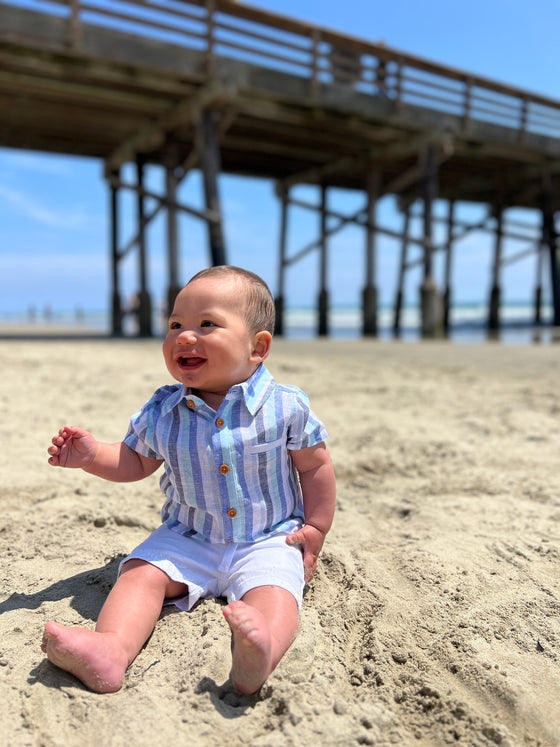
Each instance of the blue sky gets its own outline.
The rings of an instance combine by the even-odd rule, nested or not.
[[[100,161],[0,149],[0,313],[50,305],[57,311],[79,307],[89,310],[107,308],[109,293],[109,253],[108,194]],[[472,0],[467,4],[451,3],[447,0],[403,0],[391,3],[362,0],[254,0],[254,6],[387,45],[415,55],[559,99],[560,63],[555,35],[559,12],[556,0],[536,0],[530,5],[524,0]],[[247,267],[261,274],[275,292],[279,213],[272,182],[223,176],[220,181],[229,262]],[[333,305],[358,304],[363,280],[363,232],[349,226],[330,241],[329,283]],[[488,294],[491,238],[478,235],[458,243],[454,274],[455,297],[460,300],[485,300]],[[206,231],[194,218],[180,218],[181,272],[184,281],[207,263]],[[313,254],[288,272],[287,301],[290,306],[314,305],[317,289],[317,256]],[[156,302],[166,295],[163,215],[148,230],[150,289]],[[392,303],[395,291],[398,245],[392,240],[381,238],[378,243],[377,277],[382,303]],[[531,299],[535,281],[534,259],[505,267],[504,286],[507,300]],[[291,254],[316,237],[319,219],[302,211],[293,211],[289,239]],[[181,187],[181,199],[189,204],[202,205],[202,191],[198,172],[191,173]],[[363,195],[332,191],[330,203],[341,212],[359,208],[364,200]],[[123,263],[125,296],[137,291],[135,258],[133,254]],[[401,227],[390,198],[380,204],[379,221],[391,228]],[[420,275],[411,271],[408,276],[407,301],[417,302]],[[150,181],[156,189],[161,183],[160,170],[152,170]],[[463,217],[473,217],[480,209],[462,207]],[[132,231],[130,224],[123,229],[122,243],[126,242]],[[307,189],[301,193],[316,200],[315,190]],[[536,221],[538,216],[527,214],[526,219]],[[513,244],[511,252],[524,247]]]

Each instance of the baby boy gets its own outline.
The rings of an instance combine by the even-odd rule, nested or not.
[[[237,267],[219,266],[196,274],[177,296],[162,349],[167,368],[178,384],[162,386],[133,418],[123,442],[103,443],[81,428],[65,425],[53,439],[48,451],[50,465],[84,470],[110,481],[138,481],[164,466],[160,484],[165,497],[161,525],[121,563],[119,576],[100,613],[95,630],[46,623],[42,646],[50,661],[79,678],[87,687],[98,692],[114,692],[121,687],[126,670],[151,634],[165,602],[188,611],[201,597],[226,597],[228,604],[222,609],[233,636],[231,682],[241,693],[256,693],[294,640],[304,585],[312,576],[326,535],[333,523],[336,480],[325,443],[326,431],[310,409],[307,397],[296,387],[278,385],[263,364],[270,352],[274,321],[274,303],[268,287],[257,275]]]

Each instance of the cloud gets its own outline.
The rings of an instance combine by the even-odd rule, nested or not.
[[[22,171],[32,172],[54,176],[70,177],[72,173],[72,165],[69,157],[32,152],[22,151],[14,151],[6,149],[0,149],[0,156],[3,171],[10,169],[15,173]]]
[[[7,204],[19,215],[43,225],[55,228],[76,229],[84,227],[87,217],[84,210],[70,210],[66,207],[61,210],[56,210],[42,204],[34,197],[28,193],[0,184],[0,199]]]

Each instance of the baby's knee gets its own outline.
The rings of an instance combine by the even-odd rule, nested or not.
[[[148,562],[142,559],[137,558],[133,558],[128,560],[123,563],[120,569],[119,576],[122,576],[128,573],[135,572],[139,574],[142,573],[150,574],[150,568],[156,568]]]
[[[159,589],[163,589],[165,597],[170,597],[179,596],[186,593],[186,585],[172,580],[165,571],[145,560],[137,558],[133,558],[123,563],[119,576],[120,579],[126,579],[145,586],[148,585]]]

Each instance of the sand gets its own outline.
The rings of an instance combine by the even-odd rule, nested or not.
[[[317,572],[306,593],[298,639],[257,697],[240,696],[229,686],[230,634],[221,612],[222,601],[204,600],[190,614],[164,611],[154,633],[128,671],[122,690],[112,695],[96,695],[46,660],[39,647],[46,620],[91,627],[114,580],[117,561],[158,525],[161,502],[157,474],[138,484],[112,484],[78,471],[55,469],[46,464],[46,447],[61,424],[80,424],[106,441],[121,439],[129,418],[159,385],[170,381],[162,363],[159,341],[53,340],[4,340],[0,342],[2,415],[0,460],[2,585],[0,591],[0,744],[11,746],[72,747],[170,744],[279,746],[290,745],[558,745],[560,732],[560,472],[559,468],[560,350],[557,346],[504,347],[497,344],[462,346],[444,343],[315,342],[276,341],[268,366],[279,381],[301,385],[327,426],[338,480],[338,508]]]

